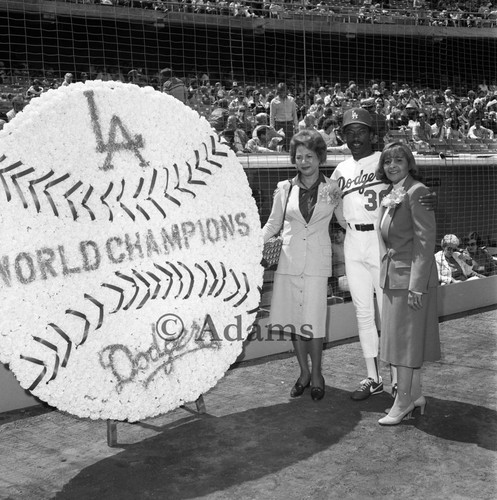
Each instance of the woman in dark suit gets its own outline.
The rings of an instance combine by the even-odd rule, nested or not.
[[[327,294],[327,284],[332,268],[329,224],[333,213],[341,198],[341,193],[337,183],[325,177],[318,167],[326,161],[327,155],[326,145],[320,133],[314,130],[305,130],[293,136],[290,143],[290,159],[297,169],[297,174],[292,180],[279,182],[274,197],[271,214],[263,230],[264,242],[279,232],[283,223],[283,243],[278,267],[275,273],[270,318],[271,326],[283,330],[290,326],[293,344],[300,367],[300,375],[291,391],[291,397],[301,396],[307,386],[311,385],[311,396],[313,400],[321,400],[325,393],[325,383],[321,370],[323,340],[326,334]],[[309,356],[313,365],[309,369]],[[285,217],[285,204],[288,197]]]
[[[434,256],[436,240],[436,225],[434,212],[426,210],[419,202],[419,197],[430,192],[419,180],[418,170],[412,153],[408,147],[401,143],[392,143],[385,146],[379,161],[376,178],[392,185],[384,196],[379,217],[379,231],[381,263],[380,282],[383,292],[382,322],[380,348],[381,359],[397,367],[398,379],[398,391],[393,405],[386,416],[379,420],[380,425],[397,425],[418,406],[424,414],[426,401],[421,392],[421,368],[424,361],[435,361],[440,359],[440,348],[437,307],[437,296],[438,276]]]

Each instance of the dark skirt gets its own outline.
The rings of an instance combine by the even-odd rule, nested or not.
[[[408,290],[400,290],[384,289],[381,325],[380,356],[383,361],[395,365],[416,368],[421,367],[424,361],[437,361],[441,357],[439,333],[437,302],[437,288],[429,288],[428,293],[423,295],[423,306],[418,312],[408,306]]]

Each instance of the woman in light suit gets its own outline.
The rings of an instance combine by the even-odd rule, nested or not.
[[[325,384],[321,369],[323,339],[326,335],[327,289],[328,278],[331,274],[331,244],[328,227],[334,210],[340,199],[341,193],[336,182],[325,177],[318,169],[327,159],[326,144],[318,131],[306,130],[293,135],[290,145],[290,159],[297,169],[297,174],[293,179],[280,182],[275,192],[271,214],[263,230],[264,242],[279,232],[283,223],[283,244],[279,262],[275,275],[270,318],[273,329],[290,329],[294,348],[300,367],[300,376],[291,391],[291,397],[301,396],[306,388],[311,384],[311,397],[315,400],[321,400],[325,393]],[[287,197],[289,197],[284,222],[283,217]],[[311,370],[308,363],[309,355],[311,359]]]
[[[382,324],[380,346],[381,359],[397,367],[398,379],[398,391],[393,405],[386,416],[379,420],[380,425],[397,425],[418,406],[424,414],[426,401],[421,392],[421,368],[424,361],[435,361],[440,359],[440,348],[437,307],[437,296],[438,276],[434,256],[436,240],[436,225],[434,212],[426,210],[419,202],[419,197],[430,192],[419,180],[418,170],[412,153],[408,147],[401,143],[392,143],[385,146],[379,161],[376,178],[392,185],[383,199],[379,217],[379,233],[381,262],[380,283],[383,290]]]

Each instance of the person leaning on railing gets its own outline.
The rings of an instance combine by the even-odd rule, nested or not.
[[[497,133],[497,111],[492,110],[488,112],[488,113],[485,117],[483,122],[482,122],[485,127],[493,131],[495,140]]]
[[[452,234],[446,234],[441,241],[441,250],[435,254],[435,259],[438,271],[439,283],[443,285],[465,281],[470,278],[480,278],[484,276],[474,271],[472,263],[468,263],[463,253],[458,250],[460,242],[458,238]]]
[[[482,239],[476,231],[473,231],[468,234],[466,245],[466,250],[473,263],[473,269],[477,272],[484,276],[491,276],[497,274],[497,262],[491,255],[486,247],[482,245]]]
[[[482,126],[482,121],[478,117],[474,123],[469,129],[468,134],[468,138],[477,140],[488,139],[494,139],[494,132],[487,128]]]
[[[278,152],[278,146],[282,140],[281,136],[271,134],[271,127],[264,125],[259,125],[254,131],[254,136],[245,144],[244,152],[255,153],[272,154]]]

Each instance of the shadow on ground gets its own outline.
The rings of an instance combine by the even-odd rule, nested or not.
[[[463,403],[432,398],[427,398],[428,402],[426,413],[424,417],[416,419],[415,426],[424,433],[446,440],[464,443],[471,443],[490,451],[497,451],[497,413],[485,407]]]
[[[197,419],[188,418],[161,429],[159,435],[132,445],[118,445],[124,451],[84,469],[54,497],[58,500],[66,500],[159,498],[173,500],[187,499],[205,495],[266,476],[298,463],[332,446],[352,432],[360,421],[367,419],[361,412],[380,414],[393,400],[386,394],[377,396],[359,404],[350,400],[348,392],[328,387],[325,399],[319,402],[310,401],[308,390],[302,398],[268,407],[257,408],[221,417],[212,417],[207,414]],[[456,402],[429,398],[427,415],[404,422],[400,425],[415,427],[415,432],[423,432],[445,440],[470,442],[487,449],[496,451],[497,445],[497,431],[496,412],[483,407]],[[356,445],[360,450],[362,433],[355,433]],[[368,433],[368,440],[375,436],[382,440],[382,433]]]
[[[331,446],[353,430],[361,418],[360,406],[352,407],[348,393],[328,387],[324,400],[317,402],[310,401],[309,390],[302,397],[283,404],[253,409],[221,417],[212,417],[208,415],[179,427],[165,430],[157,436],[129,446],[121,453],[88,467],[66,485],[55,498],[76,500],[92,498],[121,499],[151,498],[184,499],[205,495],[248,481],[257,479],[297,463]],[[385,402],[377,408],[384,408]]]

